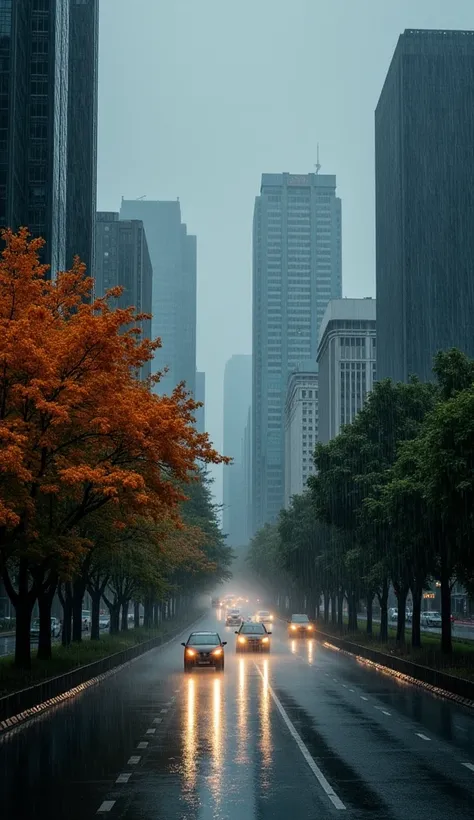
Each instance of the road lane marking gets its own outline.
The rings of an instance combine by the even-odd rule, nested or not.
[[[108,812],[112,809],[115,804],[116,800],[110,800],[108,801],[103,801],[99,808],[97,813],[101,813]]]
[[[342,684],[343,687],[347,689],[349,687],[345,684]]]
[[[116,780],[116,784],[128,783],[128,781],[130,778],[132,773],[131,772],[129,773],[124,773],[120,774]]]
[[[140,749],[145,749],[147,748],[149,744],[147,741],[139,742],[137,748]]]
[[[360,696],[361,699],[365,701],[368,701],[368,698],[364,696]]]
[[[160,724],[162,722],[162,718],[155,718],[153,721],[154,724]]]
[[[348,690],[353,693],[355,692],[355,690],[351,688]]]
[[[290,719],[276,694],[266,679],[260,668],[254,660],[254,664],[258,672],[269,692],[281,716],[291,735],[295,741],[303,757],[324,791],[336,809],[345,811],[346,807],[336,794],[321,770],[317,765],[300,736]]]
[[[420,733],[416,733],[417,736],[422,739],[426,741],[430,741],[430,738],[425,735],[426,734]]]
[[[388,716],[391,716],[391,713],[381,707],[375,706],[374,708],[379,711],[380,711],[384,714]]]
[[[333,678],[333,681],[336,682],[337,682],[337,678]]]
[[[463,763],[462,765],[466,767],[470,770],[474,772],[474,764],[468,763]]]
[[[146,734],[148,735],[152,735],[155,734],[156,730],[155,728],[150,728],[146,730]]]
[[[141,756],[133,755],[135,756],[131,756],[127,762],[128,765],[136,765],[140,762],[141,758]]]

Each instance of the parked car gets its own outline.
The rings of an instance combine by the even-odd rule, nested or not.
[[[51,636],[56,638],[60,636],[61,630],[61,623],[59,619],[53,616],[51,618]]]
[[[430,611],[426,612],[423,612],[420,617],[420,622],[421,626],[432,627],[441,627],[442,621],[441,614],[436,611]]]
[[[83,610],[82,613],[82,631],[89,631],[91,626],[91,612],[88,610]]]
[[[108,629],[110,626],[110,617],[107,615],[100,615],[99,618],[99,629]]]

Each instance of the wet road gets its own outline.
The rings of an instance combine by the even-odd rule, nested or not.
[[[382,674],[313,641],[288,641],[282,623],[275,626],[271,656],[235,656],[233,632],[210,614],[198,623],[201,629],[219,628],[223,638],[229,640],[224,674],[206,670],[183,676],[181,638],[144,656],[123,671],[22,728],[0,737],[0,801],[2,819],[83,820],[101,815],[126,820],[314,820],[339,816],[380,820],[438,820],[472,818],[474,801],[474,715],[465,709]]]

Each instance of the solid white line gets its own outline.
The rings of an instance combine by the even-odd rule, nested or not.
[[[368,701],[368,698],[364,696],[360,696],[362,700],[367,701]]]
[[[426,734],[420,733],[416,733],[417,736],[422,739],[426,741],[430,741],[430,738],[425,735]]]
[[[146,730],[146,734],[148,735],[152,735],[155,734],[156,730],[155,728],[150,728]]]
[[[253,661],[259,675],[265,683],[276,706],[284,722],[308,765],[324,791],[337,810],[346,810],[345,806],[336,794],[318,766],[315,762],[303,741],[294,726],[277,696],[270,685],[266,682],[263,673],[255,661]]]
[[[131,776],[131,772],[129,773],[123,773],[119,775],[115,782],[118,784],[127,783]]]
[[[384,714],[388,716],[391,716],[391,713],[387,711],[381,707],[375,706],[374,708],[379,711],[380,711]]]
[[[148,742],[144,741],[139,743],[138,744],[137,748],[140,749],[146,749],[148,746],[149,745]]]
[[[99,808],[97,813],[101,813],[108,812],[112,809],[116,801],[115,800],[111,800],[109,801],[103,801]]]
[[[131,756],[127,762],[128,765],[136,765],[140,762],[141,758],[142,757],[138,756],[134,755],[136,756]]]
[[[468,763],[463,763],[462,765],[466,767],[470,770],[474,772],[474,764]]]
[[[162,722],[162,718],[155,718],[153,721],[154,724],[160,724]]]

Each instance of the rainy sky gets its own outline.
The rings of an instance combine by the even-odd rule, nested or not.
[[[474,0],[213,0],[101,0],[99,119],[98,209],[119,211],[121,198],[180,199],[183,219],[198,239],[198,295],[197,368],[206,372],[206,426],[218,449],[222,447],[224,365],[233,353],[251,353],[251,235],[253,204],[262,172],[312,173],[319,143],[322,173],[335,173],[342,202],[343,296],[375,296],[373,112],[399,35],[405,28],[474,29]],[[215,494],[221,500],[221,471],[215,469]]]

